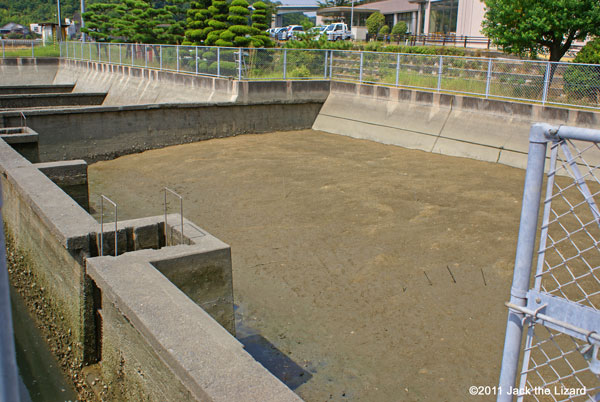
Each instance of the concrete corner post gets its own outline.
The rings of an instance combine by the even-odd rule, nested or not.
[[[517,247],[510,302],[518,306],[526,306],[526,296],[529,286],[535,243],[543,180],[547,143],[551,140],[548,136],[551,126],[544,124],[534,124],[530,129],[528,158]],[[513,400],[511,390],[515,385],[518,367],[523,329],[523,322],[524,314],[509,309],[499,385],[497,402],[508,402]]]

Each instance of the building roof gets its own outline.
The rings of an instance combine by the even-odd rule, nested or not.
[[[24,26],[14,22],[11,22],[0,28],[0,30],[8,30],[6,31],[18,30],[27,29]]]
[[[383,1],[369,3],[354,7],[357,9],[374,9],[378,10],[382,14],[391,14],[416,11],[418,10],[418,4],[413,3],[408,0],[385,0]]]
[[[321,16],[329,16],[339,14],[343,12],[351,13],[352,7],[348,6],[339,6],[337,7],[331,7],[318,9],[316,13]],[[353,8],[355,13],[361,12],[359,13],[373,13],[379,10],[373,8],[373,9],[366,7],[362,7],[359,11],[358,6]]]

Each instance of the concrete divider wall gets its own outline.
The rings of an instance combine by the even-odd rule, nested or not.
[[[151,149],[214,138],[233,136],[248,133],[259,133],[283,130],[304,129],[311,127],[321,107],[321,103],[306,102],[297,104],[287,103],[238,105],[233,103],[219,104],[169,104],[114,107],[93,107],[73,109],[33,110],[27,112],[27,125],[39,133],[39,157],[41,162],[75,159],[83,159],[90,161],[109,159],[122,155]],[[16,112],[5,112],[1,114],[6,126],[20,126],[22,117]]]
[[[54,58],[0,58],[0,67],[1,85],[6,86],[11,85],[15,86],[20,85],[46,85],[52,83],[56,77],[58,69],[58,59]]]
[[[522,168],[526,166],[528,146],[528,134],[532,123],[540,121],[556,124],[566,124],[584,127],[597,128],[600,121],[600,114],[596,112],[545,106],[448,94],[439,94],[407,89],[337,82],[331,82],[331,93],[314,123],[313,129],[443,154],[500,163]]]
[[[113,400],[145,400],[168,401],[193,400],[232,400],[242,395],[242,400],[300,400],[296,395],[249,356],[227,331],[235,332],[230,247],[184,219],[182,241],[179,215],[169,215],[165,236],[164,216],[118,222],[119,257],[96,257],[100,235],[105,240],[105,253],[114,252],[113,225],[106,225],[102,235],[98,223],[79,205],[62,191],[42,171],[58,181],[70,182],[81,178],[83,162],[32,164],[0,139],[0,176],[3,192],[3,215],[6,227],[20,250],[26,250],[27,266],[36,282],[31,285],[43,292],[47,309],[53,309],[61,319],[56,325],[73,346],[74,364],[99,362]],[[67,178],[71,171],[75,178]]]

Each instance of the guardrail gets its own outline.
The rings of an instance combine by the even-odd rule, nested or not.
[[[413,88],[442,92],[473,95],[489,98],[500,98],[535,103],[561,105],[600,109],[600,65],[470,57],[332,50],[266,48],[237,48],[134,44],[64,42],[60,46],[60,56],[69,59],[101,62],[196,74],[247,80],[326,79]]]

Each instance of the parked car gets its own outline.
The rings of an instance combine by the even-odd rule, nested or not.
[[[324,32],[327,27],[325,26],[316,26],[309,29],[308,34],[309,34],[314,38],[312,39],[318,40],[320,37]]]
[[[280,40],[284,40],[297,39],[299,34],[305,34],[304,28],[302,26],[298,25],[292,25],[288,26],[286,31],[283,31],[278,34],[278,39]]]
[[[345,23],[333,23],[326,27],[325,32],[327,39],[331,41],[344,40],[349,40],[353,39],[352,34]]]
[[[288,28],[284,27],[277,27],[275,28],[271,28],[270,31],[270,36],[273,38],[278,39],[278,34],[282,31],[284,31]]]

